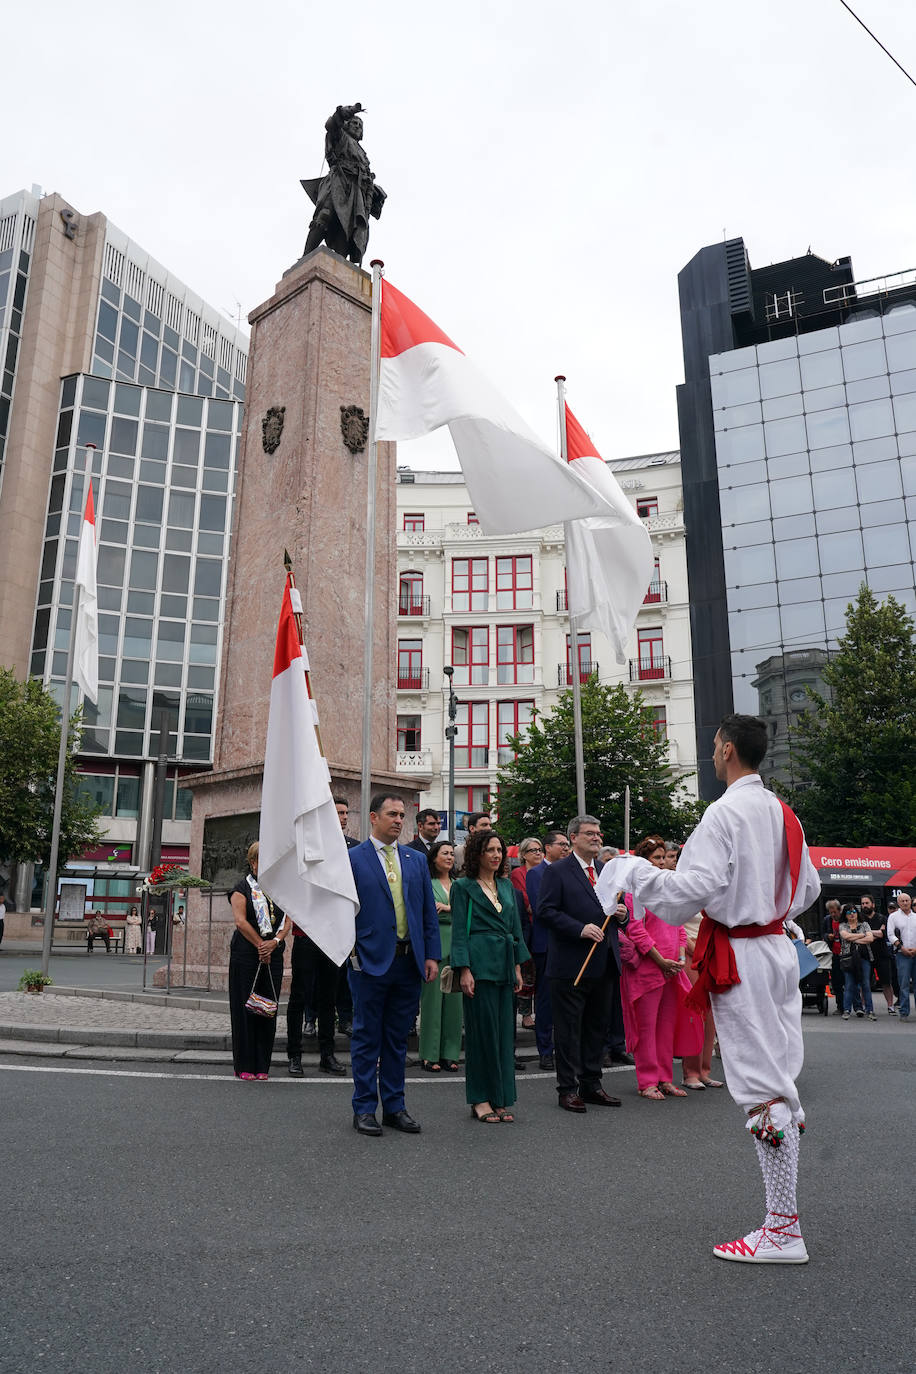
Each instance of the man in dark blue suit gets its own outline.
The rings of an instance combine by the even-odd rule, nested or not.
[[[535,967],[535,1036],[541,1070],[555,1070],[553,1043],[553,1021],[550,992],[550,983],[546,973],[548,942],[547,928],[537,920],[537,909],[541,880],[550,865],[558,862],[570,853],[570,845],[566,834],[560,830],[551,830],[546,832],[543,842],[544,860],[529,870],[526,876],[526,890],[532,914],[531,938],[527,941]]]
[[[370,838],[348,852],[361,906],[356,918],[356,945],[349,976],[354,1006],[351,1059],[354,1082],[353,1125],[360,1134],[376,1136],[383,1133],[375,1114],[380,1097],[384,1125],[413,1134],[422,1128],[405,1110],[404,1085],[408,1034],[418,1013],[421,984],[436,978],[441,950],[438,921],[427,861],[419,853],[397,843],[406,814],[401,798],[379,793],[370,802]]]
[[[620,1099],[609,1096],[600,1085],[605,1038],[615,985],[619,982],[620,960],[617,931],[628,923],[626,908],[620,906],[605,935],[600,927],[605,915],[594,889],[599,866],[595,860],[603,838],[599,821],[591,815],[576,816],[568,828],[573,853],[546,868],[541,883],[535,919],[548,929],[547,976],[550,980],[559,1106],[567,1111],[583,1113],[587,1105],[620,1106]],[[578,987],[574,982],[591,947],[594,951]]]

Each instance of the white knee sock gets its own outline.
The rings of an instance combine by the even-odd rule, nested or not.
[[[777,1149],[755,1140],[755,1145],[765,1185],[767,1214],[764,1225],[767,1230],[780,1231],[790,1222],[797,1223],[797,1184],[799,1153],[799,1127],[793,1123],[786,1126],[781,1144]],[[789,1230],[798,1231],[797,1225],[792,1224]]]

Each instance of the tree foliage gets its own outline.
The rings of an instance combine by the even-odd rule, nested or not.
[[[680,795],[681,782],[669,768],[667,743],[657,736],[640,692],[630,695],[622,685],[602,685],[592,677],[581,688],[586,808],[601,820],[609,844],[622,845],[624,836],[624,789],[628,783],[631,790],[631,838],[655,831],[667,838],[683,839],[696,825],[704,805]],[[508,742],[518,751],[515,760],[502,768],[498,776],[499,830],[517,839],[556,825],[562,829],[577,812],[574,739],[573,692],[563,691],[552,713],[534,720],[524,741],[516,735]]]
[[[873,844],[912,845],[916,834],[916,673],[914,669],[914,621],[891,595],[881,604],[864,583],[856,600],[847,610],[845,634],[821,675],[831,691],[829,699],[808,688],[812,705],[789,735],[795,761],[800,765],[798,785],[789,796],[803,823],[810,843],[859,847]]]
[[[40,862],[47,865],[50,859],[51,837],[60,741],[60,712],[54,699],[37,680],[19,681],[11,670],[0,669],[0,758],[3,764],[0,779],[0,859],[9,862]],[[99,812],[79,793],[76,770],[76,757],[80,735],[78,711],[72,718],[65,776],[61,823],[60,855],[63,860],[98,843],[103,838],[95,819]]]

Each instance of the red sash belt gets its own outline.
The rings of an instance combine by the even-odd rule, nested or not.
[[[721,993],[740,983],[730,940],[783,934],[784,916],[764,925],[753,924],[728,927],[714,920],[704,910],[691,967],[698,973],[697,981],[685,999],[686,1008],[704,1017],[710,1011],[710,993]],[[780,803],[783,810],[790,868],[791,890],[786,916],[792,908],[800,873],[803,839],[801,825],[794,813],[784,803]]]

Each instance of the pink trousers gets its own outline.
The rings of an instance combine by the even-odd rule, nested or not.
[[[678,984],[671,979],[660,986],[642,992],[632,1005],[632,1014],[636,1024],[637,1036],[633,1050],[638,1088],[642,1090],[656,1086],[659,1082],[672,1082],[675,1031],[678,1011]]]

